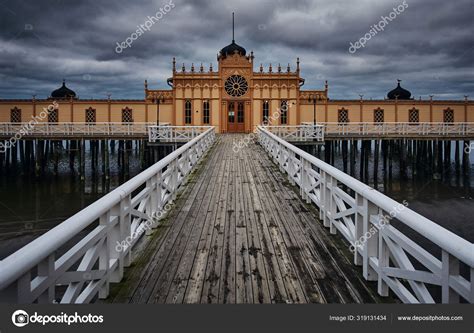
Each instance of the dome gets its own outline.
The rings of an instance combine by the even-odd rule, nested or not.
[[[228,45],[221,49],[220,54],[220,56],[225,58],[225,57],[229,55],[233,55],[236,52],[242,56],[246,56],[246,52],[245,48],[242,47],[235,43],[235,40],[232,40],[232,43]]]
[[[388,99],[408,100],[411,99],[411,92],[401,87],[400,84],[401,80],[398,80],[398,83],[396,88],[390,91],[387,95]]]
[[[72,90],[66,87],[65,82],[65,80],[63,80],[63,83],[61,87],[55,90],[51,93],[51,97],[54,98],[62,99],[71,98],[76,98],[76,93]]]

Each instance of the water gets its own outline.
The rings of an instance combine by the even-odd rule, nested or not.
[[[85,180],[81,181],[77,173],[79,168],[77,156],[74,167],[76,172],[72,173],[69,167],[69,156],[67,151],[63,150],[60,156],[57,173],[55,176],[53,161],[48,161],[43,174],[38,177],[24,172],[21,164],[18,160],[16,167],[10,166],[8,173],[4,168],[0,174],[0,258],[4,258],[32,240],[95,201],[132,177],[136,175],[152,162],[143,164],[140,159],[140,154],[135,144],[129,151],[129,170],[126,174],[118,163],[118,150],[110,153],[109,179],[105,179],[101,173],[102,162],[99,154],[97,173],[92,171],[90,148],[86,146]]]

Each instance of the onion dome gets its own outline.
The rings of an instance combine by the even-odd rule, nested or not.
[[[400,84],[401,80],[397,80],[398,82],[397,87],[389,92],[388,93],[387,95],[388,99],[395,100],[393,99],[403,100],[407,100],[411,99],[411,92],[401,87]]]
[[[51,93],[51,98],[62,99],[76,98],[76,93],[72,90],[66,87],[65,82],[65,80],[63,80],[63,83],[61,87],[55,90]]]
[[[242,47],[235,43],[235,40],[232,40],[232,43],[228,45],[221,49],[220,54],[220,56],[224,58],[235,53],[237,53],[242,56],[246,56],[246,52],[245,48]]]

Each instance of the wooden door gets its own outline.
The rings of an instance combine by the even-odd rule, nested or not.
[[[227,131],[231,133],[238,133],[245,132],[245,105],[244,101],[229,101],[227,108],[227,123],[228,121]]]

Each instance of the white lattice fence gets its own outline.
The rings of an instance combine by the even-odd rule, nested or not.
[[[362,266],[364,279],[378,282],[378,291],[381,296],[387,296],[391,289],[404,303],[433,303],[439,300],[444,303],[464,301],[474,303],[474,244],[473,244],[409,209],[407,202],[399,203],[276,136],[263,127],[258,127],[259,144],[270,154],[281,170],[287,173],[290,182],[299,186],[301,196],[309,203],[313,203],[319,208],[320,218],[333,235],[338,231],[347,240],[354,255],[354,264]],[[410,228],[414,232],[426,239],[439,255],[433,254],[400,230],[400,225]],[[465,269],[461,275],[461,264]]]
[[[0,262],[0,302],[23,303],[49,303],[53,302],[70,303],[88,303],[97,297],[106,298],[109,292],[109,284],[122,280],[124,270],[130,263],[134,246],[141,236],[159,225],[161,213],[175,199],[178,189],[203,155],[209,150],[215,139],[215,128],[209,129],[149,168],[11,255]]]

